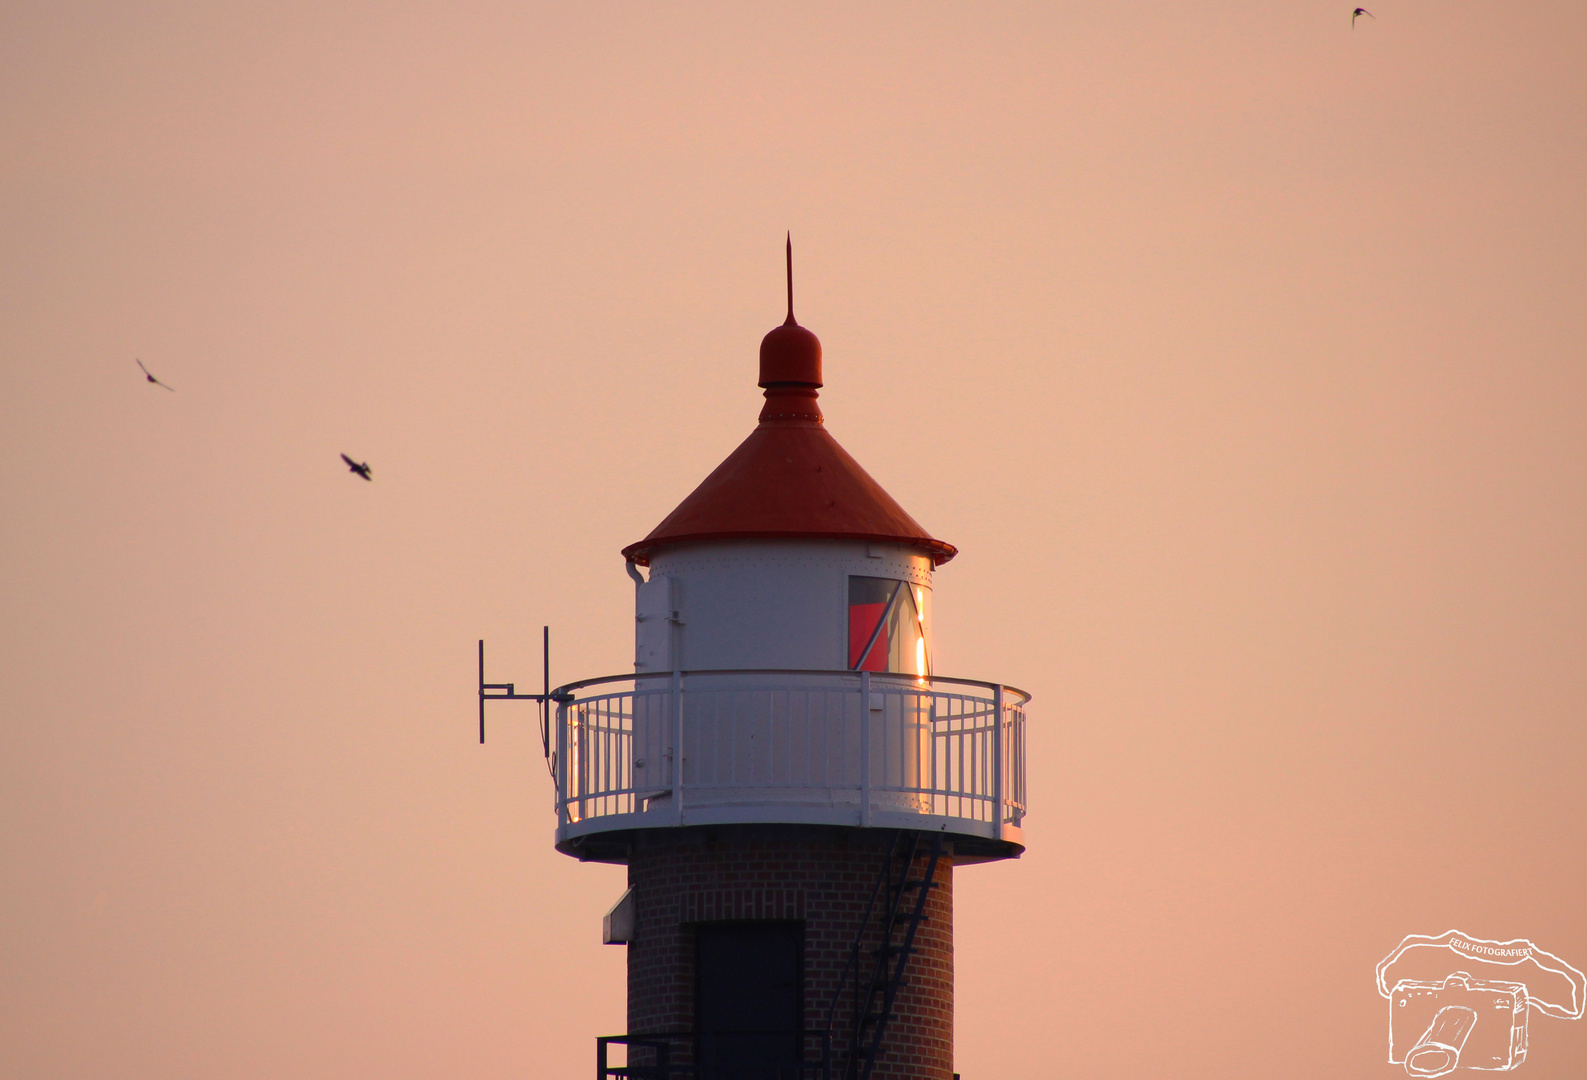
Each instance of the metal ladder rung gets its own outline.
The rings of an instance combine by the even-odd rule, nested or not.
[[[888,956],[911,955],[918,950],[912,947],[888,945],[871,951],[870,956]],[[883,984],[891,979],[882,980]]]
[[[870,993],[874,993],[880,990],[885,990],[886,986],[893,982],[892,977],[882,979],[870,982]],[[897,984],[900,986],[909,985],[908,980],[902,980]]]

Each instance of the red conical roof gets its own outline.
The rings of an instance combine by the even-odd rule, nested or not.
[[[761,345],[760,381],[767,399],[757,427],[695,490],[644,539],[623,549],[624,557],[645,566],[654,550],[675,544],[733,539],[825,539],[901,543],[929,553],[938,566],[957,554],[953,546],[930,536],[827,432],[816,398],[821,383],[821,347],[815,335],[793,321],[790,273],[790,302],[787,322],[767,334]]]

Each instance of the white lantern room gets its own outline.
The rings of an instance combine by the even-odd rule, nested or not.
[[[765,399],[757,425],[744,442],[643,539],[622,550],[635,585],[634,671],[559,687],[554,740],[559,849],[586,859],[623,861],[637,830],[703,825],[776,823],[936,831],[952,838],[959,862],[1015,857],[1023,850],[1025,693],[997,682],[947,677],[936,666],[932,629],[934,573],[957,549],[931,536],[832,438],[817,402],[822,376],[821,343],[792,317],[791,284],[788,318],[760,344],[759,383]]]

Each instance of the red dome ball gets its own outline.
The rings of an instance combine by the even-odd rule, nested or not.
[[[814,387],[822,386],[822,351],[820,342],[815,334],[794,322],[790,314],[789,321],[766,334],[760,345],[759,386],[769,387],[775,384],[798,384]]]

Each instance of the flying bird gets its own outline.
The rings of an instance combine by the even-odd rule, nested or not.
[[[367,481],[372,481],[371,471],[370,466],[366,463],[358,463],[343,453],[341,456],[342,460],[348,465],[349,471],[358,475]]]
[[[146,367],[142,364],[141,359],[135,358],[135,361],[143,372],[148,382],[174,392],[173,388],[162,382],[150,373]]]
[[[1352,13],[1352,20],[1351,24],[1353,29],[1357,18],[1363,15],[1375,19],[1373,15],[1365,9],[1361,7],[1356,7]]]

